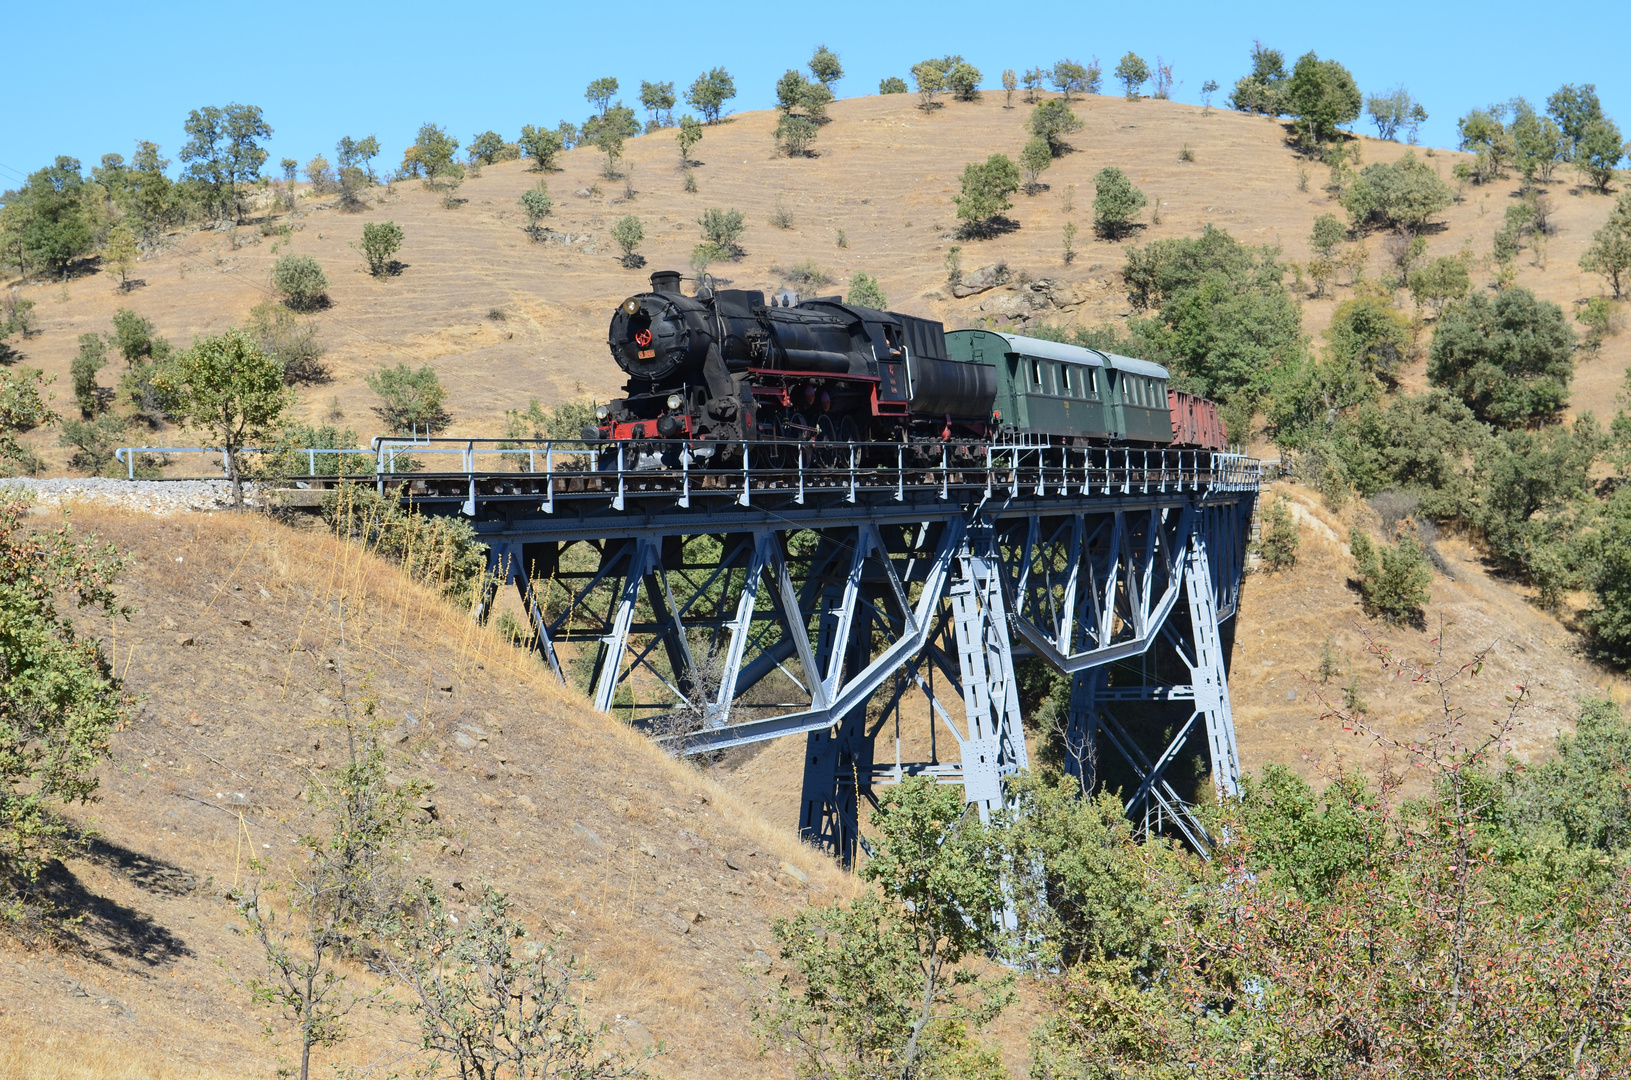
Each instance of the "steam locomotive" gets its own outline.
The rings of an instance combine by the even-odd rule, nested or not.
[[[708,443],[851,443],[898,442],[938,454],[944,442],[963,449],[1010,437],[1047,436],[1063,444],[1086,443],[1223,449],[1225,436],[1214,403],[1169,388],[1167,370],[1149,362],[1045,340],[981,330],[945,331],[941,322],[844,303],[837,297],[768,300],[761,291],[699,287],[691,297],[681,293],[679,272],[665,271],[651,275],[651,291],[631,296],[620,305],[610,323],[608,341],[614,360],[628,375],[624,395],[597,409],[597,425],[584,435],[640,444],[648,440],[697,440],[710,458]]]

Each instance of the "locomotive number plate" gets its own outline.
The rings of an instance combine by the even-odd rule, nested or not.
[[[655,350],[641,350],[639,353],[639,359],[650,359],[655,357]]]

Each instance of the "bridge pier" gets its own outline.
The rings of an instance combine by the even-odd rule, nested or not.
[[[721,753],[784,736],[805,737],[800,834],[851,862],[862,844],[861,821],[878,788],[918,774],[959,786],[984,819],[1003,807],[1003,781],[1030,764],[1021,714],[1020,667],[1042,663],[1070,682],[1070,702],[1058,740],[1065,767],[1088,790],[1112,787],[1142,830],[1180,836],[1203,852],[1211,845],[1192,808],[1199,799],[1234,794],[1240,773],[1227,687],[1228,623],[1234,614],[1257,484],[1256,463],[1232,454],[1027,447],[993,448],[982,469],[915,464],[892,449],[895,466],[831,467],[734,468],[728,472],[562,471],[560,475],[479,473],[467,448],[468,474],[417,476],[416,502],[433,510],[465,513],[489,548],[495,580],[516,587],[539,655],[561,679],[582,687],[598,709],[624,716],[679,753]],[[574,455],[556,447],[541,456],[570,461]],[[491,592],[477,606],[484,617],[496,602]]]

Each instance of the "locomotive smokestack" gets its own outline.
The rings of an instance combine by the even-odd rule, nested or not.
[[[650,278],[653,293],[680,294],[681,273],[675,271],[667,270],[654,272]]]

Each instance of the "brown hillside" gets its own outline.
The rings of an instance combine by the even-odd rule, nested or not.
[[[561,171],[541,176],[519,161],[488,167],[461,188],[462,205],[450,210],[416,181],[378,190],[376,204],[362,214],[340,214],[332,197],[302,197],[294,214],[273,219],[296,229],[285,251],[316,256],[330,275],[333,306],[316,316],[336,380],[304,392],[303,412],[315,419],[336,396],[348,424],[364,435],[377,429],[363,375],[384,363],[434,363],[448,388],[456,435],[494,435],[504,409],[586,393],[606,398],[623,380],[604,349],[605,325],[617,300],[644,286],[650,269],[687,266],[702,209],[736,207],[747,215],[744,259],[712,269],[738,286],[772,289],[784,283],[777,269],[811,261],[833,278],[836,292],[859,270],[878,276],[894,307],[961,325],[1032,320],[1094,324],[1129,313],[1119,275],[1123,245],[1091,238],[1092,174],[1105,165],[1119,165],[1160,207],[1160,224],[1148,224],[1131,242],[1192,234],[1212,222],[1247,242],[1279,244],[1291,261],[1307,260],[1306,236],[1316,215],[1342,211],[1321,189],[1327,170],[1300,163],[1286,146],[1284,126],[1269,119],[1160,101],[1089,97],[1073,106],[1085,124],[1070,152],[1044,174],[1048,192],[1016,198],[1017,230],[991,241],[961,243],[964,269],[1005,260],[1017,275],[1012,285],[958,301],[945,288],[945,255],[955,240],[952,196],[964,164],[995,151],[1019,152],[1028,105],[1005,110],[998,92],[977,103],[953,103],[926,115],[907,94],[835,102],[810,160],[778,157],[771,139],[776,113],[745,113],[708,129],[697,149],[699,193],[685,194],[671,130],[632,139],[625,157],[637,195],[625,202],[623,182],[599,177],[603,156],[590,147],[563,154]],[[120,294],[108,273],[26,287],[43,331],[22,346],[30,362],[56,374],[61,397],[79,333],[107,330],[114,309],[132,306],[178,344],[240,322],[267,295],[275,241],[253,223],[233,229],[175,234],[136,270],[146,287]],[[1517,280],[1567,308],[1602,289],[1576,265],[1592,231],[1606,219],[1612,199],[1581,187],[1563,169],[1549,187],[1557,228],[1540,259],[1525,251]],[[1434,255],[1469,249],[1484,262],[1517,185],[1515,181],[1470,188],[1429,240]],[[1580,370],[1576,406],[1606,409],[1631,358],[1631,336],[1620,336]],[[355,249],[364,222],[388,219],[405,228],[401,276],[376,281]],[[555,200],[550,243],[528,240],[517,198],[542,178]],[[630,212],[645,222],[644,271],[622,269],[608,229]],[[1316,336],[1347,289],[1305,304],[1305,326]],[[1079,223],[1076,263],[1062,265],[1062,228],[1069,215]],[[1362,138],[1363,161],[1394,159],[1404,146]],[[778,200],[793,215],[793,228],[781,231],[769,223]],[[1446,179],[1460,155],[1439,150],[1430,160]],[[35,441],[52,462],[66,457],[43,432]],[[1054,280],[1048,300],[1018,279]],[[1384,257],[1374,236],[1369,242],[1373,274]],[[1309,173],[1307,192],[1297,190],[1299,167]],[[574,195],[597,184],[604,194]],[[1187,144],[1195,161],[1178,160]]]
[[[366,692],[388,724],[392,774],[434,782],[435,835],[413,848],[410,870],[473,904],[485,882],[509,892],[536,939],[555,934],[599,972],[589,1009],[614,1027],[614,1041],[641,1047],[658,1038],[670,1048],[657,1065],[664,1077],[783,1076],[786,1063],[760,1055],[745,1022],[749,984],[740,970],[772,950],[769,921],[804,904],[843,896],[852,883],[785,829],[768,826],[715,782],[569,697],[529,659],[356,547],[248,517],[198,515],[157,520],[86,508],[73,520],[131,555],[119,593],[134,612],[107,640],[120,672],[143,702],[135,721],[115,737],[98,804],[72,815],[101,835],[57,884],[91,912],[77,939],[50,951],[0,951],[0,1076],[268,1075],[289,1041],[260,1039],[261,1016],[233,980],[261,974],[225,893],[257,854],[276,871],[297,853],[291,840],[314,826],[302,790],[340,761],[338,670],[343,669],[356,701]],[[359,1041],[341,1053],[356,1063],[393,1049],[408,1028],[368,1014]],[[56,1032],[48,1043],[34,1040],[42,1022]]]

